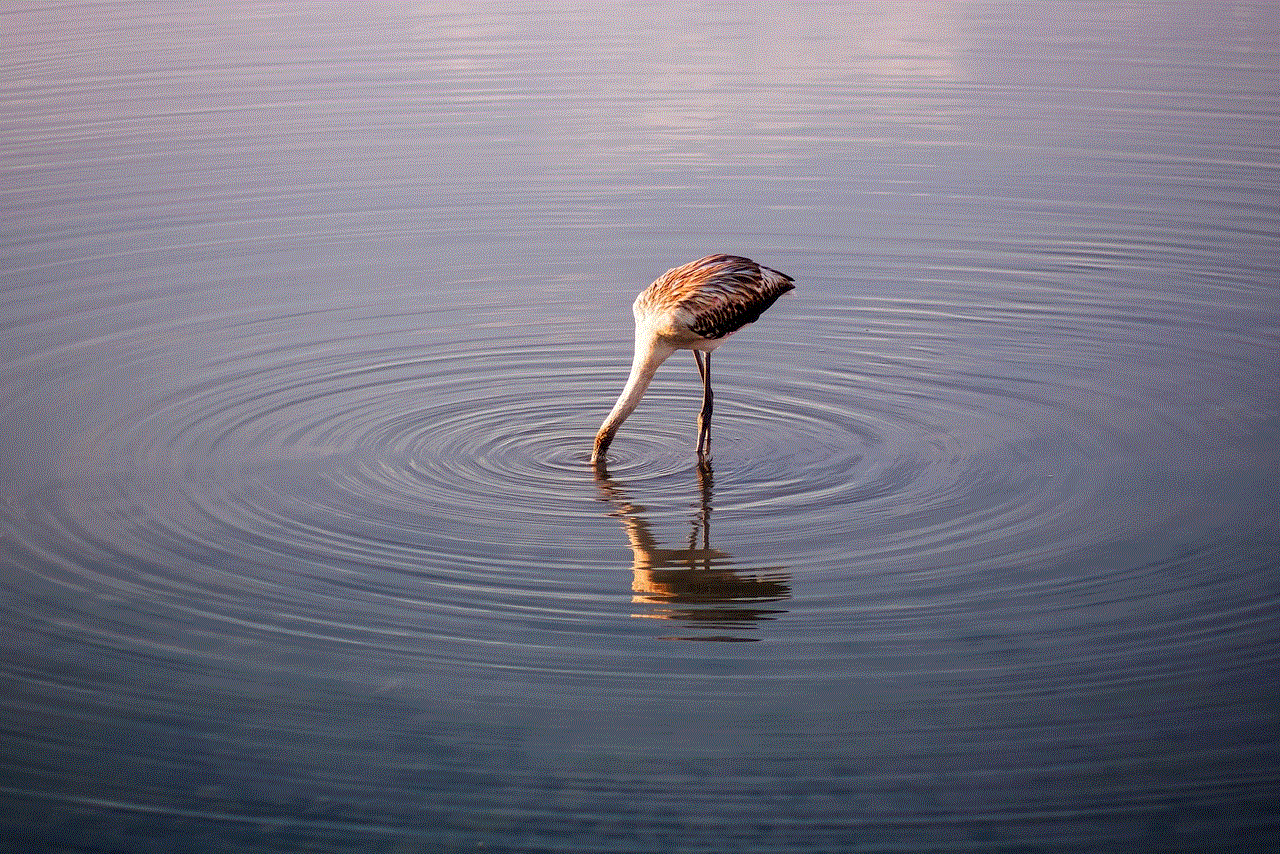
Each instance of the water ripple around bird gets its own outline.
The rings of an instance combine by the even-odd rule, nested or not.
[[[232,555],[255,573],[270,567],[306,574],[334,607],[346,607],[350,572],[379,570],[381,594],[429,612],[483,595],[498,612],[514,614],[580,578],[563,574],[595,566],[618,548],[634,500],[649,523],[671,530],[701,507],[716,537],[747,562],[798,565],[819,588],[875,578],[878,596],[899,570],[916,580],[908,595],[925,599],[946,595],[970,571],[1059,559],[1115,532],[1090,530],[1083,521],[1105,497],[1107,469],[1126,455],[1122,430],[1101,413],[1124,408],[1122,385],[1081,404],[1087,345],[1065,354],[1053,372],[1030,375],[1024,361],[988,361],[986,374],[974,369],[976,347],[999,348],[1000,338],[976,337],[992,318],[1017,326],[1017,306],[1004,303],[947,314],[892,302],[802,295],[715,357],[717,397],[710,477],[702,477],[690,448],[698,384],[688,353],[672,358],[618,438],[604,478],[586,463],[591,434],[626,371],[627,340],[584,341],[576,324],[533,321],[524,309],[481,305],[449,315],[475,317],[471,325],[448,323],[438,313],[366,316],[372,307],[345,308],[340,317],[276,312],[236,318],[229,348],[225,317],[186,318],[180,347],[163,327],[68,344],[78,361],[127,370],[157,366],[147,389],[81,397],[84,430],[71,436],[50,509],[73,540],[58,547],[71,553],[111,552],[116,562],[142,561],[183,577]],[[598,576],[576,592],[592,613],[615,606]],[[838,317],[857,318],[837,350]],[[200,584],[194,577],[165,579],[177,589]],[[1160,441],[1187,443],[1172,424]]]

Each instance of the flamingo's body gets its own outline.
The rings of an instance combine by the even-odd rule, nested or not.
[[[630,375],[619,398],[596,434],[592,462],[602,461],[618,428],[637,406],[659,366],[678,349],[692,349],[703,384],[703,402],[699,417],[697,453],[703,458],[709,450],[712,397],[710,381],[710,353],[732,333],[754,321],[782,295],[795,287],[791,277],[742,257],[717,254],[671,269],[638,295],[632,307],[636,325],[634,355]]]

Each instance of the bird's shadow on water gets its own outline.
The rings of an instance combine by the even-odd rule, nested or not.
[[[714,476],[710,460],[701,460],[697,467],[698,493],[686,547],[664,548],[654,536],[652,524],[644,517],[645,507],[632,501],[623,485],[610,477],[605,463],[593,465],[596,484],[603,500],[612,506],[611,515],[621,520],[632,554],[632,617],[675,621],[687,628],[712,630],[710,634],[678,635],[669,639],[736,642],[760,640],[747,632],[763,620],[775,619],[787,610],[766,605],[790,599],[790,576],[785,567],[763,567],[749,572],[735,569],[732,555],[711,546],[711,519]]]

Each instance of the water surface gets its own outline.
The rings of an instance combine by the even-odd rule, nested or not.
[[[1269,2],[1161,4],[903,2],[859,5],[698,4],[476,7],[422,4],[20,4],[3,11],[3,275],[0,485],[4,586],[0,780],[7,838],[37,851],[1018,851],[1272,849],[1278,840],[1276,723],[1280,316],[1280,15]],[[745,254],[795,277],[798,289],[717,353],[712,463],[700,468],[693,453],[699,386],[691,357],[673,357],[616,440],[607,470],[588,466],[591,436],[626,378],[634,294],[669,267],[717,250]]]

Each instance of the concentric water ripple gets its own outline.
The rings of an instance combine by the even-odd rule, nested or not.
[[[528,595],[542,596],[560,572],[597,566],[627,541],[616,521],[619,494],[644,505],[647,521],[679,530],[699,506],[714,514],[715,537],[748,564],[771,564],[778,550],[824,585],[858,582],[882,597],[905,576],[913,581],[894,595],[933,600],[960,586],[983,588],[967,571],[1054,561],[1113,533],[1088,530],[1084,522],[1102,499],[1105,472],[1126,456],[1122,431],[1105,413],[1122,400],[1077,401],[1082,365],[1058,364],[1051,375],[1026,376],[1026,363],[986,362],[1005,373],[976,373],[973,333],[995,317],[1008,328],[1030,323],[1010,304],[954,310],[852,299],[829,301],[800,295],[719,357],[711,486],[701,483],[690,445],[697,391],[691,359],[673,358],[620,436],[604,482],[585,462],[592,432],[620,386],[628,361],[628,340],[581,341],[581,326],[532,320],[526,311],[488,306],[459,313],[483,318],[481,326],[443,326],[435,314],[379,315],[377,332],[357,313],[238,318],[233,349],[189,330],[221,332],[218,316],[187,324],[182,345],[208,354],[169,380],[161,369],[149,394],[126,388],[85,409],[60,473],[60,528],[73,540],[53,547],[75,555],[97,550],[186,574],[213,562],[288,569],[331,585],[332,607],[343,607],[348,573],[374,570],[412,581],[381,582],[381,594],[429,611],[442,605],[433,583],[447,584],[448,607],[484,588],[493,608],[519,610]],[[185,358],[166,345],[166,329],[149,329],[139,336],[105,336],[78,344],[76,358],[129,370]],[[599,581],[578,593],[591,615],[611,606]],[[299,335],[298,328],[343,329],[363,331],[332,338]],[[840,343],[830,335],[844,316],[857,319]],[[837,619],[843,605],[832,599],[823,605]],[[1187,442],[1170,429],[1159,441]],[[985,332],[984,349],[1003,343]],[[551,305],[546,316],[574,313]]]

